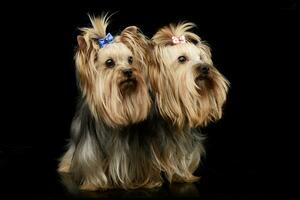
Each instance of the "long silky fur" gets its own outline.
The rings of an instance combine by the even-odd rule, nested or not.
[[[84,38],[87,44],[86,51],[77,51],[75,58],[77,69],[77,76],[81,93],[81,98],[71,126],[71,137],[67,151],[61,159],[58,171],[63,172],[69,172],[82,190],[103,190],[115,188],[131,189],[143,187],[150,188],[161,186],[165,178],[170,182],[192,182],[198,179],[193,174],[204,154],[203,137],[198,129],[185,128],[179,129],[161,115],[158,105],[161,99],[155,97],[156,93],[152,91],[148,93],[146,83],[142,76],[137,75],[141,87],[137,89],[143,95],[129,96],[128,98],[138,98],[138,100],[121,101],[121,95],[115,86],[106,85],[105,94],[114,93],[105,97],[102,93],[95,94],[99,89],[96,83],[101,83],[100,77],[95,76],[95,63],[93,62],[97,46],[91,39],[105,36],[108,21],[105,17],[98,19],[92,19],[93,28],[84,28]],[[116,42],[121,42],[129,47],[133,54],[137,56],[142,69],[137,69],[139,74],[148,74],[147,69],[143,64],[151,62],[147,56],[147,41],[138,31],[137,27],[129,27],[116,38]],[[100,109],[97,104],[99,100],[108,104],[112,103],[111,107],[106,105],[107,111]],[[115,74],[107,75],[112,80],[117,80]],[[137,102],[136,106],[128,102]],[[133,111],[139,111],[137,116]],[[114,98],[106,99],[109,96]],[[171,93],[169,98],[173,98]],[[128,110],[123,112],[122,109]]]
[[[195,24],[188,22],[182,22],[177,24],[171,24],[160,29],[152,38],[153,46],[152,56],[154,60],[149,68],[149,79],[151,83],[151,88],[156,97],[157,106],[159,111],[163,118],[179,128],[180,129],[186,126],[191,127],[206,126],[210,122],[220,119],[222,115],[222,107],[226,99],[229,83],[226,79],[213,65],[210,49],[206,42],[201,41],[200,37],[190,31],[190,29],[194,28]],[[202,62],[210,65],[210,88],[198,87],[195,82],[196,74],[194,65],[186,66],[187,65],[174,67],[170,64],[172,60],[170,52],[178,54],[178,52],[192,53],[196,51],[200,53]],[[187,43],[175,45],[172,42],[172,36],[185,36]]]
[[[153,106],[150,116],[146,121],[130,126],[113,130],[102,122],[96,121],[91,113],[87,103],[83,100],[72,124],[72,141],[69,149],[75,149],[72,159],[70,170],[78,184],[85,186],[94,186],[94,189],[108,189],[115,188],[132,189],[141,187],[150,188],[161,186],[164,177],[170,182],[192,182],[198,179],[192,174],[197,168],[201,158],[204,154],[204,149],[202,143],[203,138],[198,129],[187,129],[185,133],[180,132],[161,118]]]
[[[149,95],[145,79],[145,61],[143,52],[146,47],[147,41],[135,26],[128,27],[115,37],[114,42],[107,47],[100,49],[95,39],[105,37],[108,24],[108,18],[106,14],[99,18],[90,17],[92,28],[81,28],[82,35],[78,37],[79,46],[75,56],[76,72],[82,99],[79,105],[77,113],[72,123],[71,130],[71,140],[68,146],[68,150],[61,159],[59,166],[58,171],[63,172],[70,172],[82,189],[90,190],[103,189],[114,187],[130,188],[135,187],[140,187],[144,185],[151,186],[151,182],[150,177],[141,183],[141,177],[149,176],[149,173],[155,169],[145,169],[145,173],[140,170],[143,174],[138,176],[131,175],[137,170],[132,171],[132,163],[128,162],[123,147],[123,143],[120,143],[117,137],[122,137],[128,131],[130,131],[129,127],[134,126],[147,118],[151,105],[151,99]],[[116,51],[131,52],[134,58],[134,62],[132,66],[132,72],[137,83],[134,91],[126,91],[122,93],[119,83],[122,79],[122,65],[112,69],[107,69],[103,67],[99,67],[97,61],[98,54],[102,55],[102,52],[110,55],[115,53]],[[139,152],[137,148],[132,152]],[[137,180],[131,178],[137,176]]]

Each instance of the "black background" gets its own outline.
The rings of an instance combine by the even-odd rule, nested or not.
[[[155,197],[194,197],[214,199],[256,199],[260,197],[269,199],[278,196],[282,189],[281,185],[286,185],[292,163],[288,161],[295,146],[291,145],[291,135],[297,131],[291,129],[294,119],[292,115],[298,108],[294,96],[297,79],[295,56],[296,38],[296,17],[297,2],[292,0],[275,2],[245,1],[236,2],[230,1],[180,1],[142,1],[138,2],[124,1],[105,1],[86,1],[70,3],[51,2],[27,3],[15,2],[2,7],[1,18],[1,99],[0,168],[0,197],[38,197],[43,198],[102,197],[103,193],[70,193],[61,182],[56,170],[58,157],[62,154],[69,135],[69,127],[74,114],[78,95],[75,78],[73,57],[78,28],[90,25],[87,13],[99,15],[104,11],[117,12],[112,18],[108,31],[115,35],[128,25],[137,25],[149,38],[160,27],[169,23],[184,20],[195,22],[198,26],[196,33],[209,43],[212,49],[214,63],[217,67],[231,83],[223,119],[205,128],[207,156],[197,174],[202,176],[201,182],[191,185],[175,185],[175,189],[166,185],[157,192],[140,191],[104,193],[104,197],[132,197],[136,196]]]

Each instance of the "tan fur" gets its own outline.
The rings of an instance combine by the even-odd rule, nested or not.
[[[191,127],[204,126],[209,122],[218,119],[222,116],[222,106],[226,99],[227,88],[229,83],[218,71],[213,65],[210,49],[197,35],[188,31],[195,26],[193,23],[180,23],[176,25],[174,24],[161,28],[152,38],[154,45],[153,55],[154,59],[153,66],[149,67],[149,75],[152,87],[155,92],[158,108],[162,116],[171,123],[180,128],[186,126]],[[196,64],[208,63],[211,67],[210,81],[207,84],[202,86],[197,83],[196,79],[199,74],[196,70]],[[172,36],[183,36],[187,39],[187,43],[179,44],[174,45],[172,41]],[[188,61],[183,64],[177,62],[177,58],[182,55],[188,57]]]
[[[116,143],[123,136],[120,130],[140,122],[146,119],[149,113],[151,105],[151,100],[148,91],[146,76],[147,72],[146,62],[147,58],[146,51],[148,44],[146,37],[141,33],[137,27],[133,26],[128,27],[115,37],[113,42],[100,49],[97,39],[106,37],[109,17],[106,14],[101,17],[90,17],[92,27],[79,29],[83,32],[77,37],[78,45],[77,51],[75,57],[76,71],[80,89],[82,93],[82,98],[88,107],[79,112],[78,118],[74,117],[72,128],[72,141],[68,150],[62,158],[59,165],[58,171],[63,172],[69,172],[73,174],[75,180],[78,180],[81,189],[86,190],[95,190],[99,189],[104,190],[110,188],[121,187],[127,189],[141,187],[145,187],[149,188],[156,187],[162,184],[159,170],[148,164],[144,168],[140,168],[127,161],[128,151],[125,155],[123,143],[119,149]],[[103,147],[111,144],[109,157],[103,155],[100,148],[100,142]],[[128,78],[124,74],[124,69],[131,69],[133,82],[127,83]],[[113,59],[115,65],[110,68],[105,64],[108,59]],[[87,122],[82,123],[90,114],[86,114],[87,110],[94,116]],[[132,65],[128,60],[130,56],[134,59]],[[88,123],[92,123],[96,123],[92,130]],[[100,137],[107,138],[99,141]],[[132,169],[136,171],[129,171]]]
[[[69,148],[68,150],[61,159],[60,163],[59,164],[58,171],[63,173],[67,173],[70,172],[70,168],[74,151],[75,150],[74,147]]]
[[[170,183],[175,182],[194,182],[200,178],[195,176],[194,177],[193,173],[197,168],[199,164],[200,160],[201,160],[205,153],[203,146],[199,141],[195,142],[193,137],[190,132],[190,131],[183,133],[181,131],[177,132],[174,132],[174,136],[170,137],[165,145],[164,151],[161,151],[158,147],[159,142],[154,140],[151,146],[151,152],[153,156],[155,165],[159,168],[164,172],[167,179]],[[200,141],[202,140],[200,137]]]
[[[144,77],[146,68],[144,54],[145,49],[143,43],[147,41],[141,33],[140,35],[138,28],[133,26],[125,29],[119,36],[115,37],[114,43],[108,45],[104,48],[100,48],[95,39],[106,37],[106,28],[108,25],[108,18],[104,16],[105,17],[97,18],[90,17],[93,27],[91,28],[82,28],[83,35],[78,37],[84,39],[85,44],[83,48],[79,47],[75,57],[76,65],[83,94],[86,98],[95,117],[99,117],[112,127],[125,126],[129,124],[141,121],[146,118],[150,108],[151,102],[148,93]],[[124,96],[119,89],[119,84],[123,81],[122,76],[122,70],[128,66],[127,59],[128,56],[134,56],[133,70],[136,79],[139,84],[135,92]],[[107,58],[112,58],[116,61],[117,65],[114,69],[107,69],[103,64]]]
[[[170,182],[194,182],[200,178],[193,175],[205,153],[203,147],[201,134],[193,127],[204,126],[209,122],[220,118],[222,114],[222,106],[226,99],[228,82],[217,70],[213,65],[209,47],[195,34],[188,31],[195,26],[191,23],[181,23],[162,28],[154,36],[151,43],[135,26],[128,27],[114,38],[114,42],[100,49],[96,39],[105,37],[107,33],[108,19],[107,14],[99,18],[90,17],[92,24],[92,28],[82,28],[82,34],[77,37],[78,47],[75,58],[77,76],[82,94],[83,102],[73,120],[71,130],[72,136],[69,148],[60,162],[58,171],[65,172],[70,172],[82,190],[105,190],[115,188],[131,189],[140,188],[152,188],[161,186],[163,182],[163,176]],[[210,78],[206,81],[200,80],[198,66],[204,63],[211,66]],[[133,76],[137,84],[122,84],[126,78],[123,70],[128,68],[132,69]],[[173,45],[172,36],[182,36],[186,37],[188,43]],[[182,54],[189,58],[188,62],[180,65],[177,61]],[[114,67],[110,68],[105,64],[108,59],[112,59],[116,62]],[[148,89],[153,93],[156,105],[152,105]],[[128,58],[133,56],[133,63],[129,65]]]

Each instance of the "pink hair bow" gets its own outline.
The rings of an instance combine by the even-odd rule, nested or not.
[[[173,44],[186,43],[186,40],[184,35],[183,35],[179,37],[175,36],[172,37]]]

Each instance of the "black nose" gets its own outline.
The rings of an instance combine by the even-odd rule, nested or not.
[[[124,75],[129,78],[132,76],[132,69],[128,68],[130,69],[124,69],[123,72]]]
[[[201,65],[199,68],[199,69],[201,73],[201,74],[206,75],[210,74],[209,73],[209,69],[210,71],[209,66],[210,65],[203,64],[205,65]]]

